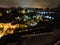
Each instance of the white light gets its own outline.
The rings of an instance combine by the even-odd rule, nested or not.
[[[36,26],[38,24],[35,22],[31,23],[28,25],[32,26]]]
[[[52,17],[49,17],[50,20]]]
[[[45,18],[49,18],[49,16],[45,16]]]
[[[8,14],[9,12],[7,9],[6,13]]]
[[[44,12],[41,12],[41,14],[44,14]]]
[[[52,19],[54,19],[54,17],[49,16],[45,16],[45,18]]]
[[[22,13],[25,14],[26,13],[25,10],[22,10]]]
[[[32,11],[28,10],[28,13]]]

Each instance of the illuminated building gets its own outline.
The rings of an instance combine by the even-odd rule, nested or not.
[[[17,9],[13,8],[11,9],[10,7],[10,9],[6,9],[2,12],[0,13],[1,17],[4,17],[2,18],[3,20],[0,24],[0,29],[4,31],[0,31],[0,35],[1,33],[0,37],[4,36],[5,35],[12,34],[16,33],[17,30],[17,33],[23,34],[21,33],[28,34],[38,33],[47,32],[51,32],[52,30],[51,29],[53,28],[49,28],[54,26],[52,26],[53,24],[54,17],[50,15],[53,15],[51,14],[56,13],[52,11],[52,13],[50,10],[50,12],[42,10],[43,9],[30,8],[20,8],[22,9],[17,8],[19,9],[15,8]]]

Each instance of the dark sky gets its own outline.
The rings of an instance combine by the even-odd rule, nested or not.
[[[60,0],[0,0],[0,7],[19,7],[17,6],[24,7],[31,7],[36,8],[40,8],[43,7],[41,8],[50,7],[54,7],[60,4]]]

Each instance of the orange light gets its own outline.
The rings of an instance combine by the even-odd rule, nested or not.
[[[0,13],[0,16],[2,16],[2,13]]]

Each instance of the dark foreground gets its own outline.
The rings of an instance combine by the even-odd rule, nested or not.
[[[38,36],[32,36],[31,38],[28,34],[27,36],[22,38],[18,35],[17,37],[14,35],[15,37],[14,38],[12,37],[13,35],[11,36],[11,38],[9,38],[9,36],[7,36],[7,39],[5,39],[6,37],[4,37],[4,39],[3,38],[0,40],[0,45],[18,45],[19,44],[19,45],[54,45],[54,43],[56,43],[58,40],[60,40],[60,35],[59,34],[60,34],[60,29],[56,29],[55,27],[52,33],[49,34],[39,35]],[[8,40],[8,39],[11,39],[11,40]],[[17,42],[16,42],[17,39]],[[12,38],[12,39],[11,38]],[[18,39],[19,38],[19,39]],[[14,41],[14,42],[13,42]],[[6,44],[7,43],[7,44]]]
[[[59,39],[60,41],[60,34],[59,36],[60,32],[60,29],[54,29],[53,33],[51,34],[46,35],[42,35],[35,37],[26,39],[23,41],[23,45],[54,45],[54,43],[56,43]]]

